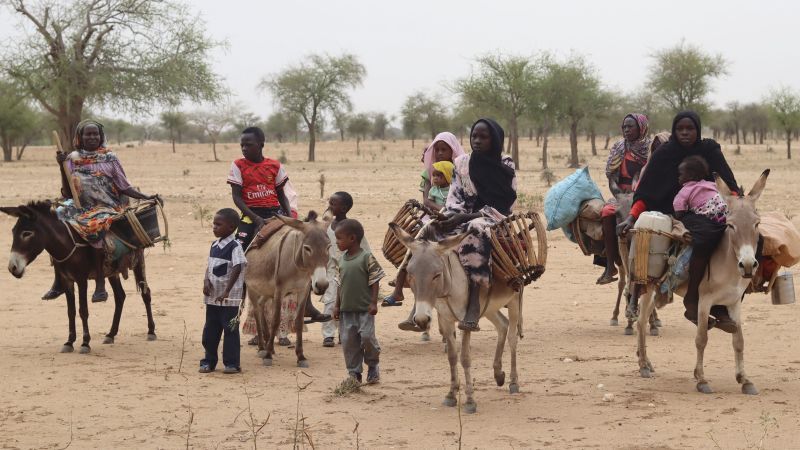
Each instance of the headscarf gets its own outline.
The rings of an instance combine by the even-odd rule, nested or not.
[[[443,174],[448,184],[450,184],[452,179],[454,168],[455,167],[453,163],[449,161],[440,161],[435,163],[434,163],[432,167]]]
[[[88,126],[92,125],[97,127],[99,131],[100,137],[100,142],[98,150],[106,148],[107,144],[106,140],[106,136],[104,132],[104,126],[99,122],[95,120],[91,119],[87,119],[80,122],[77,126],[75,134],[73,140],[73,147],[77,150],[82,150],[83,148],[82,136],[84,129]]]
[[[502,162],[502,153],[504,145],[504,131],[498,123],[488,118],[482,118],[474,123],[470,132],[470,137],[476,125],[482,122],[488,126],[491,138],[491,148],[483,151],[471,151],[469,162],[469,176],[476,189],[479,199],[476,209],[486,206],[492,207],[502,214],[508,214],[517,197],[516,193],[512,186],[512,182],[515,176],[514,170]]]
[[[648,168],[642,177],[634,193],[634,201],[643,200],[649,210],[659,211],[666,214],[673,213],[672,201],[681,188],[678,182],[678,166],[686,156],[697,155],[704,157],[709,166],[709,174],[708,181],[713,181],[713,173],[717,173],[733,192],[739,190],[733,173],[726,161],[719,144],[712,139],[701,139],[701,124],[699,116],[694,111],[682,111],[675,116],[672,126],[672,134],[667,142],[663,144],[653,153],[648,164]],[[688,148],[682,146],[677,140],[675,129],[678,122],[685,118],[689,118],[694,124],[697,130],[697,141]]]
[[[643,166],[647,161],[649,156],[650,146],[652,141],[648,135],[649,121],[646,115],[637,113],[633,113],[626,115],[623,119],[623,125],[626,118],[632,118],[637,122],[639,130],[639,138],[633,142],[629,142],[624,138],[613,145],[606,166],[606,175],[610,177],[616,174],[625,158],[625,153],[629,152],[637,163]]]
[[[426,148],[423,154],[422,160],[430,176],[431,169],[434,162],[434,143],[441,141],[447,144],[452,150],[452,161],[455,161],[457,157],[466,154],[458,139],[455,135],[449,132],[442,132],[438,134]]]

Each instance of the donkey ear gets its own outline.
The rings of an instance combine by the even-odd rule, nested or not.
[[[298,230],[303,231],[303,222],[297,219],[280,215],[276,215],[276,217],[286,225],[287,225]]]
[[[440,254],[444,254],[453,249],[459,246],[462,240],[468,236],[471,232],[466,232],[450,237],[448,237],[438,242],[436,249]]]
[[[718,190],[723,197],[730,197],[732,194],[730,189],[727,185],[716,172],[713,175],[713,176]]]
[[[390,222],[389,226],[391,230],[397,238],[402,245],[409,249],[417,244],[415,239],[408,233],[402,229],[399,225],[394,222]]]
[[[761,175],[747,195],[747,198],[754,202],[758,200],[762,193],[765,187],[767,178],[770,173],[770,169],[766,169]]]
[[[13,217],[19,218],[32,219],[35,217],[24,205],[19,207],[0,207],[0,211]]]

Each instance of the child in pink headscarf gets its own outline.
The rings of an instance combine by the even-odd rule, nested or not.
[[[427,207],[435,211],[438,211],[443,207],[428,197],[432,186],[431,179],[431,175],[433,171],[433,164],[438,162],[445,161],[453,162],[458,157],[465,154],[465,153],[457,137],[453,134],[449,132],[443,132],[436,135],[431,144],[427,146],[422,158],[422,161],[425,166],[421,174],[420,190],[422,193],[422,203]],[[394,282],[394,291],[383,299],[382,306],[401,306],[404,299],[403,290],[405,283],[407,272],[402,265]]]

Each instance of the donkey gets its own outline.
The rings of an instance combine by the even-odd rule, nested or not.
[[[255,312],[259,353],[265,366],[272,366],[274,350],[274,340],[280,324],[281,302],[288,294],[294,294],[298,302],[296,313],[293,319],[296,333],[295,351],[298,367],[308,367],[308,362],[303,352],[302,336],[305,305],[309,298],[312,285],[315,292],[324,292],[328,286],[326,271],[329,256],[328,249],[331,244],[326,231],[328,221],[316,221],[317,214],[311,211],[308,222],[281,216],[276,216],[287,225],[275,233],[265,244],[258,248],[252,248],[247,252],[248,266],[245,276],[245,281],[251,304]]]
[[[766,169],[760,176],[749,193],[744,197],[733,196],[723,181],[716,177],[717,187],[729,207],[726,230],[719,245],[712,255],[709,265],[708,275],[704,276],[699,288],[698,323],[695,341],[697,352],[697,358],[694,376],[697,381],[696,387],[699,392],[708,394],[713,392],[708,382],[704,377],[703,362],[704,351],[708,340],[708,318],[712,305],[725,305],[733,321],[738,325],[732,339],[735,357],[735,373],[737,382],[741,384],[741,389],[744,394],[755,395],[759,392],[745,374],[743,359],[744,340],[740,315],[741,300],[758,266],[755,252],[758,244],[759,234],[758,227],[760,219],[755,204],[761,195],[770,171]],[[657,301],[653,292],[657,288],[648,284],[644,293],[639,313],[638,360],[641,376],[648,379],[654,370],[646,351],[646,335],[643,331],[644,325],[643,317],[647,317],[655,306],[662,307],[664,303]],[[687,285],[683,284],[676,293],[681,296],[685,295]]]
[[[414,322],[423,330],[428,328],[433,308],[437,311],[439,330],[445,341],[451,375],[450,389],[443,402],[445,406],[457,406],[456,393],[459,388],[457,366],[458,352],[455,339],[455,324],[465,315],[468,301],[468,279],[455,250],[467,235],[466,233],[446,238],[437,243],[421,239],[415,239],[395,223],[389,223],[390,228],[402,244],[412,252],[407,267],[411,288],[415,298]],[[505,381],[505,374],[502,370],[502,355],[507,338],[510,347],[511,359],[510,393],[514,394],[519,392],[516,356],[517,340],[520,335],[522,289],[518,293],[504,283],[494,283],[489,289],[481,288],[480,300],[481,316],[492,322],[498,332],[498,337],[493,366],[495,382],[501,387]],[[463,407],[467,413],[476,413],[477,405],[473,397],[473,379],[471,375],[470,331],[462,331],[461,362],[466,382],[466,402]],[[508,318],[499,310],[507,306],[509,314]]]
[[[1,211],[18,219],[12,230],[13,238],[8,270],[15,278],[22,278],[27,266],[33,262],[39,254],[45,251],[53,258],[56,273],[65,291],[69,323],[69,336],[67,342],[62,346],[61,353],[74,352],[73,344],[76,339],[74,283],[78,285],[79,305],[79,312],[83,327],[83,338],[79,353],[89,353],[91,349],[89,343],[91,339],[88,326],[87,281],[97,276],[94,270],[93,253],[86,242],[76,239],[75,233],[66,222],[59,220],[50,202],[42,201],[16,207],[0,207]],[[151,293],[146,281],[144,252],[139,248],[130,255],[135,279],[146,309],[148,326],[147,340],[151,341],[156,339],[155,328],[151,306]],[[119,271],[100,275],[108,277],[114,296],[115,308],[111,329],[105,337],[103,344],[113,344],[117,332],[126,295],[119,278]]]
[[[621,264],[617,265],[619,275],[619,279],[617,283],[618,290],[615,305],[610,322],[610,326],[618,326],[619,322],[618,320],[620,304],[623,295],[626,300],[626,305],[630,305],[632,296],[631,288],[635,288],[635,286],[629,286],[627,278],[628,274],[628,243],[621,236],[618,240],[618,253],[620,257]],[[624,220],[630,212],[633,202],[633,192],[622,192],[619,190],[614,194],[617,201],[616,219],[618,223]],[[649,331],[651,336],[657,336],[660,334],[659,329],[661,322],[658,318],[657,311],[653,309],[653,312],[649,318],[649,323],[650,327]],[[634,335],[633,326],[636,320],[636,315],[632,310],[630,315],[626,310],[626,316],[628,320],[627,326],[624,330],[624,335]],[[634,184],[638,180],[638,176],[634,178]]]

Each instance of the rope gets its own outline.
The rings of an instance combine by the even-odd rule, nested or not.
[[[72,242],[73,246],[72,250],[69,252],[67,256],[62,259],[58,259],[53,256],[54,263],[62,263],[66,261],[72,257],[77,249],[78,248],[87,247],[87,244],[81,244],[77,243],[71,231],[71,227],[67,223],[66,221],[62,221],[67,230],[67,234],[68,234]]]

